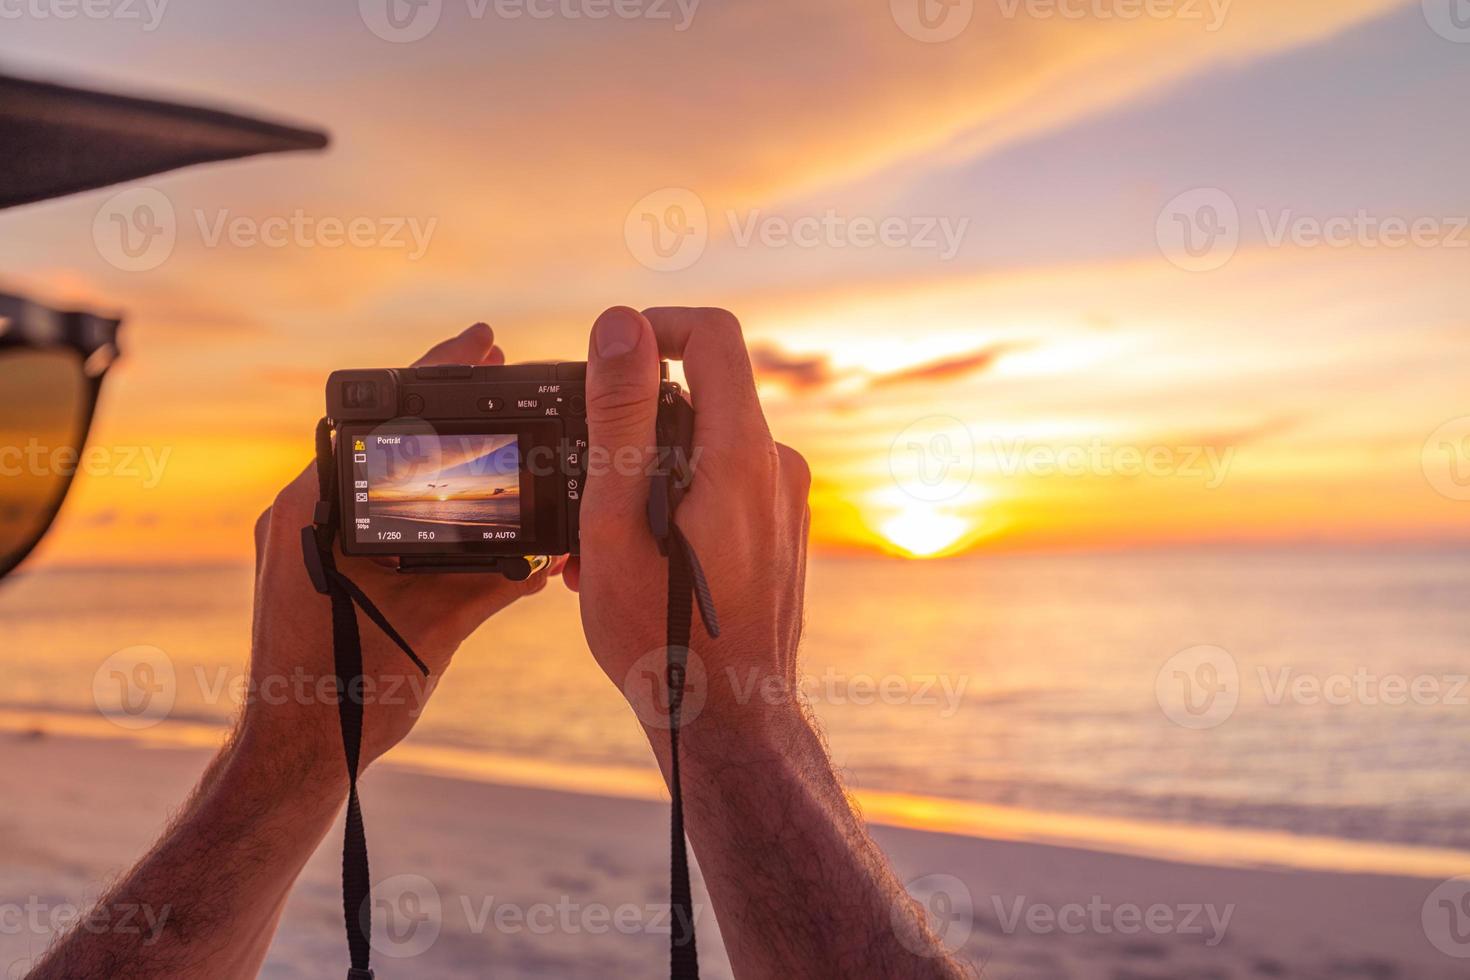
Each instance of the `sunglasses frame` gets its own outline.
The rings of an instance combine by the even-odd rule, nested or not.
[[[78,406],[80,423],[76,449],[80,455],[86,446],[105,375],[121,354],[117,339],[122,320],[81,310],[58,310],[16,295],[0,293],[0,359],[12,350],[62,350],[77,353],[83,378],[83,404]],[[74,470],[64,476],[58,493],[48,507],[36,531],[13,553],[0,556],[0,578],[15,569],[29,556],[53,524],[69,493],[75,474]]]

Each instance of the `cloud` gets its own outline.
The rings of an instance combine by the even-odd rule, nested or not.
[[[1283,436],[1299,433],[1306,427],[1308,420],[1303,414],[1279,414],[1264,418],[1254,423],[1233,427],[1189,430],[1171,429],[1156,432],[1152,435],[1131,440],[1130,444],[1141,447],[1167,447],[1178,453],[1197,448],[1205,450],[1227,460],[1237,451],[1270,443]],[[1316,436],[1308,435],[1309,442],[1304,448],[1307,453],[1320,453],[1326,448]],[[1289,441],[1280,446],[1284,451],[1294,451]],[[1361,440],[1354,440],[1353,445],[1361,446]]]
[[[1268,441],[1278,436],[1289,433],[1299,428],[1303,422],[1303,418],[1295,414],[1274,415],[1253,425],[1227,430],[1197,434],[1191,438],[1191,443],[1218,449],[1236,448]],[[1178,444],[1186,444],[1181,439]]]
[[[452,15],[422,44],[392,46],[393,71],[366,71],[367,31],[341,31],[338,17],[298,17],[296,25],[320,64],[340,70],[341,83],[306,90],[288,73],[261,82],[258,98],[328,122],[343,136],[330,161],[285,159],[198,176],[177,204],[250,215],[401,216],[440,220],[426,262],[406,268],[395,251],[291,256],[316,274],[289,276],[300,302],[319,303],[416,290],[429,275],[468,284],[514,304],[540,307],[549,295],[601,296],[637,271],[620,234],[634,202],[665,186],[694,190],[710,211],[713,252],[728,243],[718,232],[723,212],[768,208],[802,195],[824,196],[851,179],[891,180],[890,168],[909,168],[908,179],[1130,102],[1153,99],[1180,80],[1315,41],[1399,5],[1402,0],[1235,0],[1218,32],[1191,17],[1116,20],[1007,15],[993,4],[974,4],[974,20],[949,43],[929,44],[906,33],[885,3],[855,6],[847,0],[799,0],[794,4],[705,4],[693,29],[681,33],[658,19],[623,23],[617,44],[573,20],[532,25]],[[299,271],[278,252],[257,249],[228,263],[255,262],[237,288],[273,296],[283,272]],[[759,47],[763,70],[753,73],[736,53]],[[699,270],[715,281],[730,272],[711,260]],[[180,251],[200,237],[187,216]]]
[[[1012,344],[999,344],[961,355],[924,363],[898,371],[873,377],[869,384],[873,389],[927,381],[952,381],[988,370],[998,359],[1019,346]]]
[[[825,354],[793,354],[771,344],[760,344],[751,349],[752,364],[760,378],[777,382],[799,391],[814,391],[828,388],[848,377],[863,376],[860,372],[835,369]],[[923,363],[889,373],[867,373],[865,383],[868,388],[885,388],[923,382],[950,382],[988,370],[1002,356],[1021,345],[1007,343],[994,345],[966,353]]]
[[[836,376],[826,355],[792,355],[772,345],[764,344],[751,348],[751,359],[759,377],[779,381],[797,389],[812,389],[826,387],[835,380]]]

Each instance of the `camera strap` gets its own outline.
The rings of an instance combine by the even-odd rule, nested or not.
[[[320,496],[310,526],[302,529],[303,558],[314,589],[331,600],[334,668],[339,720],[349,781],[342,859],[343,909],[351,963],[346,980],[375,980],[370,965],[371,939],[371,885],[366,838],[358,791],[364,707],[364,681],[361,639],[356,615],[359,608],[427,677],[429,669],[361,589],[335,567],[334,539],[339,522],[331,423],[323,418],[316,430],[316,462]],[[699,980],[692,893],[681,788],[679,739],[694,608],[697,603],[706,633],[716,638],[720,631],[711,591],[695,551],[672,518],[692,475],[682,450],[664,448],[651,479],[647,513],[650,529],[668,563],[666,676],[670,727],[671,859],[670,894],[670,980]]]
[[[361,640],[356,614],[358,608],[394,642],[426,677],[430,670],[360,588],[337,569],[332,545],[337,523],[336,482],[330,423],[323,419],[318,425],[316,435],[317,471],[320,495],[311,526],[302,529],[303,558],[315,589],[331,599],[334,673],[340,727],[349,782],[349,792],[344,825],[342,868],[343,908],[351,965],[347,980],[374,980],[370,966],[371,938],[371,885],[366,838],[358,791],[365,689]]]
[[[682,795],[679,742],[694,606],[697,601],[706,631],[711,637],[719,636],[719,625],[708,583],[694,549],[673,521],[681,485],[688,486],[686,463],[675,450],[667,450],[651,481],[648,508],[649,526],[668,562],[666,641],[666,678],[668,693],[670,747],[671,841],[670,908],[671,931],[670,956],[670,980],[698,980],[698,966],[693,905]]]

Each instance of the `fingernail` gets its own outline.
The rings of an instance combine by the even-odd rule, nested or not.
[[[599,358],[613,358],[630,352],[637,346],[642,335],[641,325],[632,311],[626,308],[616,307],[606,311],[599,317],[594,326],[594,341]]]
[[[462,332],[461,336],[467,336],[474,332],[488,330],[489,328],[488,324],[481,322],[476,322]]]

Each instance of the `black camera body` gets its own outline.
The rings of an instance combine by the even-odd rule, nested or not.
[[[550,556],[579,554],[579,510],[589,467],[584,362],[551,362],[501,366],[463,365],[336,371],[327,379],[327,418],[333,434],[337,519],[341,549],[345,555],[397,559],[404,572],[498,571],[516,578],[530,573]],[[653,477],[668,477],[674,505],[692,476],[689,466],[694,411],[664,364],[660,388]],[[614,458],[596,465],[619,466]]]

